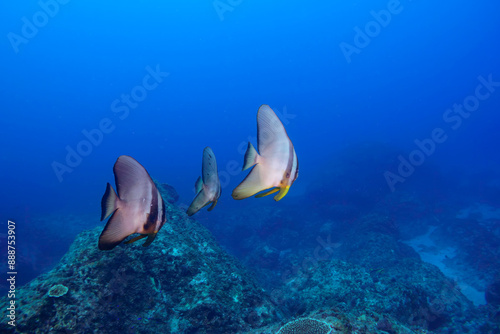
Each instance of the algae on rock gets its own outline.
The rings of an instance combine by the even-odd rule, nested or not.
[[[98,251],[97,242],[102,227],[80,233],[68,252],[54,269],[20,288],[17,295],[17,332],[22,333],[129,333],[234,333],[269,324],[277,319],[275,308],[247,271],[233,258],[224,252],[205,228],[169,202],[166,202],[168,219],[165,227],[150,246],[145,248],[138,243],[128,245],[122,244],[108,252]],[[68,292],[57,299],[50,297],[48,292],[56,283],[68,287]],[[2,309],[6,306],[7,299],[3,298],[0,302]],[[6,324],[1,324],[0,331],[9,329]]]

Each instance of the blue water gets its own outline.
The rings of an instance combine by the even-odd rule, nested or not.
[[[433,166],[446,175],[498,173],[500,130],[500,83],[499,3],[494,1],[465,2],[393,1],[318,2],[288,1],[161,1],[109,3],[71,0],[47,7],[43,2],[3,1],[0,5],[1,59],[0,65],[1,129],[1,217],[4,228],[7,218],[17,220],[27,231],[32,217],[58,212],[94,216],[97,225],[100,212],[100,200],[107,182],[113,182],[112,166],[119,155],[131,155],[144,165],[153,177],[174,186],[180,195],[180,203],[189,204],[193,196],[194,181],[200,175],[202,151],[205,146],[211,146],[218,159],[219,170],[227,176],[219,208],[251,205],[255,200],[235,202],[229,194],[247,173],[238,171],[242,164],[245,145],[249,138],[256,145],[256,114],[260,104],[268,104],[280,115],[293,142],[300,162],[299,178],[283,201],[297,199],[304,203],[321,200],[307,195],[308,187],[319,173],[328,173],[328,163],[357,143],[383,143],[397,148],[407,160],[417,147],[415,140],[426,141],[438,128],[440,141],[421,161],[422,166]],[[41,249],[49,242],[58,240],[57,230],[65,228],[63,220],[46,229],[54,230],[51,241],[24,240],[34,248]],[[465,116],[446,112],[456,104],[463,104],[465,99],[472,111]],[[67,163],[68,152],[79,148],[83,154]],[[121,98],[131,94],[138,99],[127,105]],[[86,131],[94,134],[93,143],[84,135]],[[410,177],[419,177],[420,165]],[[494,82],[485,88],[484,81]]]

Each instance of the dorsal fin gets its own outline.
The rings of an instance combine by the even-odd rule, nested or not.
[[[219,182],[217,169],[217,165],[214,153],[210,147],[206,147],[203,152],[202,169],[202,178],[204,184],[211,184]]]
[[[128,201],[137,199],[142,197],[145,193],[149,193],[151,189],[156,189],[156,187],[150,176],[144,167],[132,157],[124,155],[121,155],[117,160],[113,168],[115,176],[115,182],[117,189],[118,197],[123,201]]]
[[[267,105],[262,105],[259,109],[257,116],[258,132],[258,150],[263,157],[271,157],[284,150],[288,149],[290,144],[290,140],[282,123],[272,109]]]

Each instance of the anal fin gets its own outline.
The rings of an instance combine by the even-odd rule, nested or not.
[[[133,223],[126,217],[120,209],[117,209],[108,221],[106,225],[99,238],[98,246],[100,250],[110,250],[115,247],[131,234],[135,233],[135,227]]]
[[[197,195],[187,210],[188,217],[193,215],[201,209],[208,204],[210,204],[209,199],[205,192],[206,191],[202,189]]]
[[[263,190],[269,189],[269,185],[263,184],[263,179],[264,167],[260,164],[256,164],[244,180],[234,189],[232,193],[232,197],[237,200],[241,200],[252,196]]]

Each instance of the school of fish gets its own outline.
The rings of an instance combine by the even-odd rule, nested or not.
[[[113,169],[117,191],[108,183],[101,202],[101,221],[110,217],[99,238],[98,245],[99,250],[111,250],[133,234],[140,234],[125,243],[130,243],[147,238],[143,246],[149,246],[166,221],[165,204],[161,195],[152,179],[144,167],[132,157],[123,155],[117,159]],[[276,193],[274,197],[275,201],[279,201],[286,195],[298,176],[299,166],[297,156],[293,145],[282,123],[274,111],[267,105],[262,105],[259,109],[257,115],[257,151],[249,141],[244,159],[243,170],[252,168],[248,175],[232,192],[232,197],[238,201],[255,195],[259,198]],[[187,216],[192,216],[205,207],[210,205],[208,211],[213,210],[222,194],[215,155],[210,147],[206,147],[203,152],[202,167],[202,173],[195,183],[196,195],[187,211]]]

